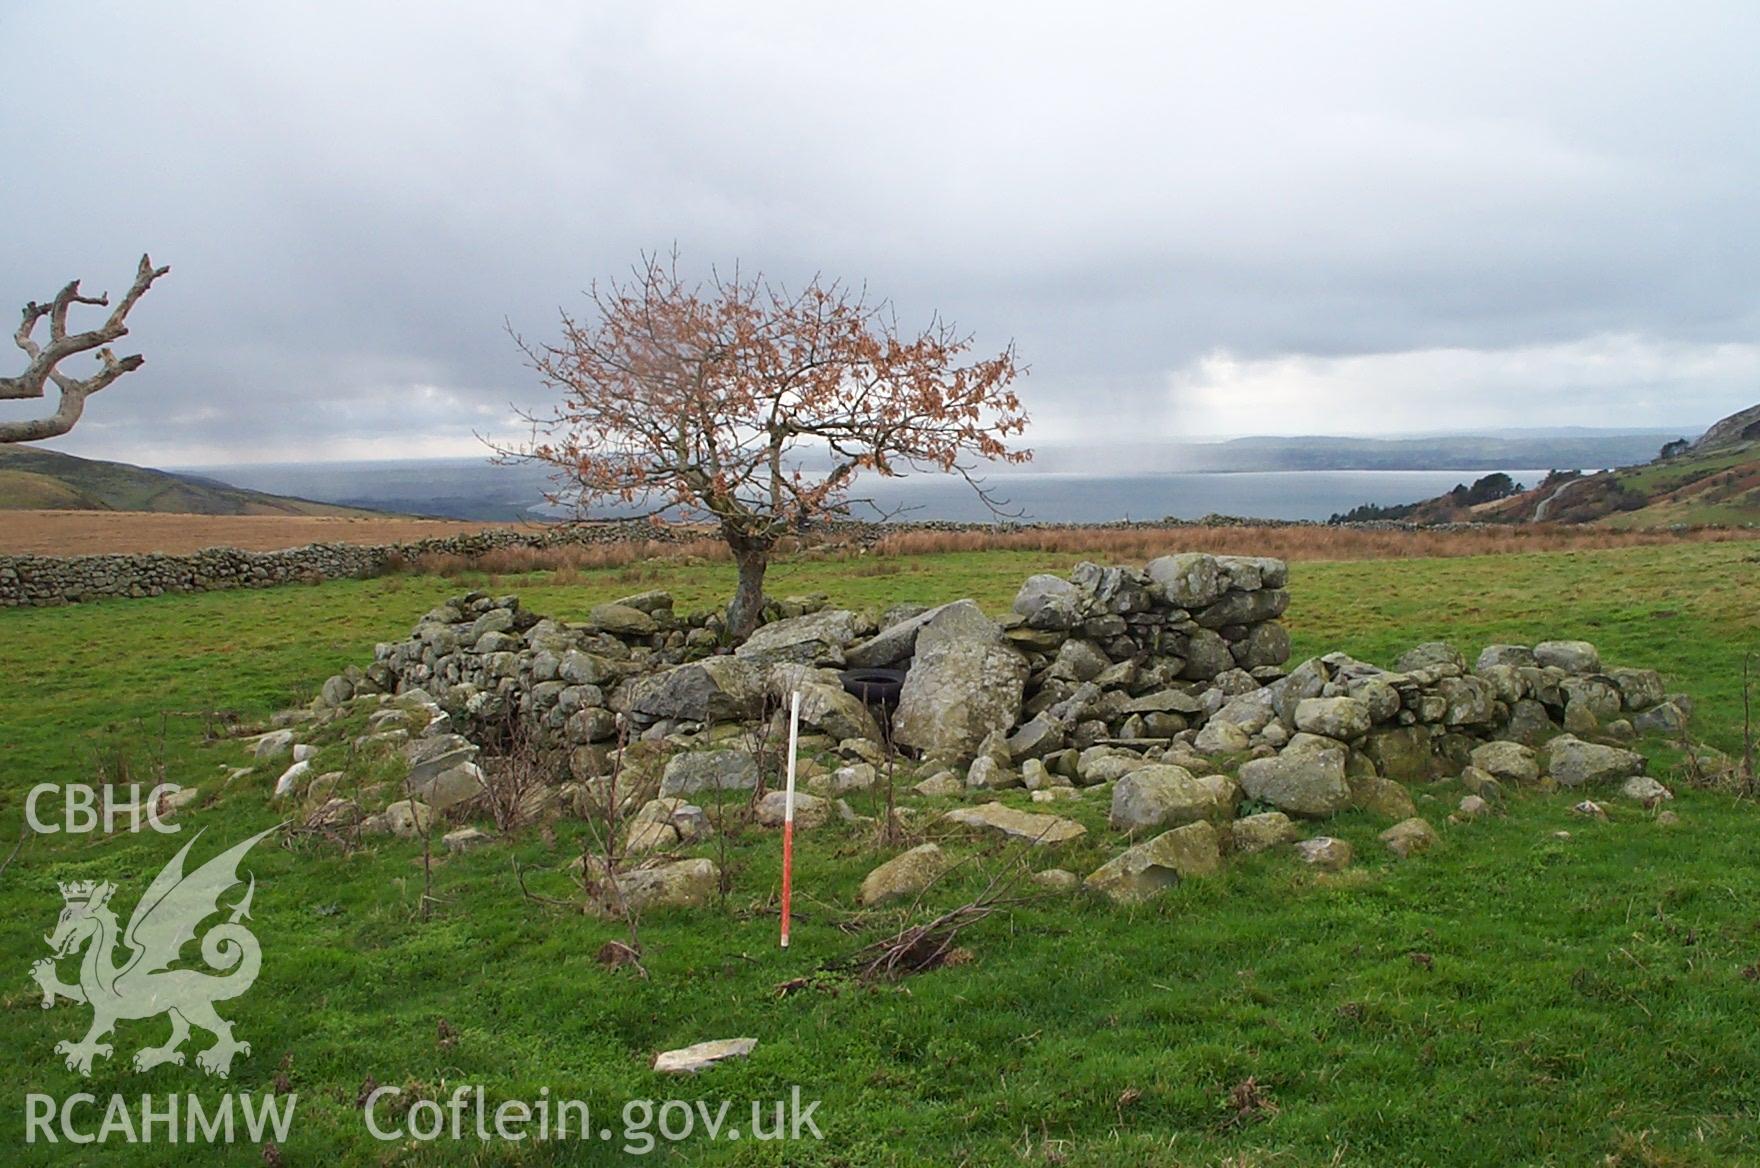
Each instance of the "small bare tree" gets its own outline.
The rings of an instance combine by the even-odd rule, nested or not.
[[[99,328],[70,334],[67,315],[74,304],[109,307],[109,294],[91,298],[80,293],[80,280],[71,281],[47,304],[28,302],[14,340],[30,361],[25,371],[14,377],[0,377],[0,401],[42,399],[51,382],[59,392],[59,404],[53,415],[22,421],[0,421],[0,443],[16,443],[40,440],[68,433],[81,418],[86,399],[145,363],[140,354],[117,358],[108,346],[128,334],[126,316],[155,280],[169,272],[169,267],[154,268],[148,256],[142,256],[133,284]],[[67,358],[96,349],[99,370],[82,379],[61,372],[57,366]],[[41,344],[33,337],[39,321],[47,316],[49,323],[48,344]]]
[[[552,499],[577,506],[609,501],[711,521],[734,555],[740,579],[727,616],[732,636],[744,639],[759,623],[769,556],[779,540],[821,518],[846,512],[852,482],[864,472],[893,477],[915,469],[961,475],[989,502],[974,473],[984,460],[1024,462],[1031,454],[1008,446],[1028,422],[1011,384],[1021,372],[1012,346],[987,359],[967,360],[972,338],[938,318],[918,333],[901,331],[889,307],[843,285],[815,278],[797,293],[763,279],[714,276],[702,285],[687,284],[672,263],[647,256],[629,281],[595,285],[588,294],[591,318],[579,321],[563,313],[561,341],[537,346],[516,337],[543,383],[561,398],[552,412],[525,416],[535,429],[532,444],[498,453],[554,467],[562,488]]]

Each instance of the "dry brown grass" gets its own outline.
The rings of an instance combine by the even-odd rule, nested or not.
[[[906,531],[880,539],[873,551],[883,555],[907,555],[1007,549],[1104,556],[1111,562],[1142,561],[1175,551],[1272,556],[1290,560],[1347,560],[1459,556],[1611,548],[1693,541],[1719,541],[1756,538],[1760,532],[1722,529],[1701,529],[1677,533],[1665,531],[1626,531],[1547,524],[1452,531],[1373,530],[1318,526],[1274,526],[1135,528],[1054,528],[1013,531]]]
[[[687,541],[627,541],[535,547],[496,548],[477,556],[432,552],[421,554],[394,569],[420,575],[436,575],[450,578],[469,573],[487,573],[493,576],[512,576],[543,571],[556,573],[555,583],[572,583],[580,571],[610,568],[623,568],[663,558],[695,558],[721,561],[730,557],[725,543],[704,539]]]
[[[1142,561],[1174,550],[1274,556],[1295,560],[1336,560],[1450,556],[1613,547],[1754,538],[1760,532],[1736,529],[1705,529],[1675,532],[1550,525],[1511,526],[1458,531],[1374,530],[1317,526],[1046,528],[1011,531],[906,529],[880,538],[871,551],[883,557],[1003,549],[1090,555],[1116,561]],[[72,511],[0,511],[0,554],[186,553],[212,547],[271,550],[313,543],[386,544],[500,528],[537,532],[541,526],[398,518],[185,515]],[[721,562],[729,557],[725,545],[712,538],[683,541],[644,540],[495,549],[479,557],[430,553],[402,566],[403,571],[451,577],[473,572],[512,576],[541,571],[560,572],[567,583],[574,573],[686,556]],[[776,548],[779,559],[794,555],[841,559],[855,552],[848,542],[804,548],[787,538]],[[870,561],[861,574],[882,574]]]
[[[208,548],[229,547],[263,552],[315,543],[388,544],[514,525],[466,521],[384,517],[215,516],[159,513],[35,510],[31,511],[0,511],[0,554],[34,554],[64,556],[110,553],[151,553],[184,554]]]

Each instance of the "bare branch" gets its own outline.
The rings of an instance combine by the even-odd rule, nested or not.
[[[145,363],[139,354],[118,359],[108,346],[128,334],[126,317],[140,298],[170,267],[155,268],[146,254],[142,256],[132,285],[99,328],[69,334],[67,318],[72,305],[109,306],[108,294],[91,298],[80,293],[80,280],[71,281],[47,304],[27,303],[13,341],[30,361],[21,375],[0,378],[0,400],[42,399],[52,382],[60,395],[56,411],[41,418],[0,423],[0,444],[35,441],[68,433],[80,419],[87,399]],[[94,350],[100,364],[96,373],[78,379],[61,372],[57,366],[69,357]],[[46,346],[34,339],[37,324],[47,316],[50,332]]]

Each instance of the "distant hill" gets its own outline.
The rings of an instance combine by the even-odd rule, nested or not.
[[[1464,477],[1513,468],[1605,468],[1648,459],[1675,432],[1586,429],[1567,430],[1526,430],[1497,434],[1437,434],[1392,438],[1266,437],[1207,443],[1171,441],[1035,442],[1035,459],[1024,467],[986,466],[984,472],[1007,497],[1009,483],[1043,474],[1118,476],[1171,473],[1386,470],[1461,472]],[[484,521],[542,521],[556,517],[544,497],[553,488],[547,468],[531,464],[498,465],[481,458],[293,464],[244,464],[203,468],[201,472],[253,489],[389,511]],[[800,456],[803,469],[829,469],[820,454],[809,451]]]
[[[1723,448],[1729,448],[1745,441],[1760,439],[1760,405],[1756,405],[1725,418],[1712,426],[1693,446],[1693,450],[1700,452]]]
[[[85,459],[59,452],[22,446],[0,446],[0,510],[52,509],[216,515],[371,516],[380,512],[240,489],[212,479],[170,473],[119,463]]]
[[[1046,444],[1037,446],[1033,462],[1015,473],[1090,471],[1104,465],[1111,473],[1312,471],[1321,470],[1431,470],[1488,471],[1519,467],[1612,467],[1650,458],[1671,432],[1581,430],[1572,432],[1540,431],[1498,435],[1450,434],[1394,438],[1311,436],[1248,437],[1216,442],[1124,441],[1104,444]]]
[[[1760,408],[1758,404],[1717,422],[1696,441],[1673,440],[1652,460],[1597,473],[1557,472],[1519,492],[1509,492],[1506,485],[1483,480],[1437,498],[1391,508],[1362,508],[1337,518],[1362,519],[1383,518],[1430,524],[1462,521],[1594,523],[1621,528],[1678,526],[1743,526],[1760,524]]]
[[[544,495],[550,484],[549,471],[534,465],[495,465],[485,458],[294,464],[243,464],[204,468],[204,473],[257,490],[319,499],[347,506],[367,507],[388,512],[491,522],[545,520]]]

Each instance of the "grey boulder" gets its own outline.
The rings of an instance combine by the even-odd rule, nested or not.
[[[1169,764],[1151,764],[1137,769],[1121,777],[1114,786],[1109,821],[1114,830],[1131,832],[1198,821],[1228,819],[1232,814],[1238,792],[1232,781],[1221,775],[1194,776],[1183,767]]]
[[[1275,757],[1249,760],[1239,770],[1240,785],[1246,797],[1296,816],[1314,818],[1329,816],[1350,807],[1352,792],[1346,778],[1346,752],[1340,747],[1297,746],[1293,743]]]
[[[960,601],[941,610],[918,634],[914,662],[904,682],[893,723],[895,740],[942,761],[963,762],[973,757],[984,739],[993,732],[1008,732],[1018,720],[1028,669],[1026,659],[1002,639],[1001,630],[970,601]]]
[[[1547,746],[1548,772],[1560,786],[1570,788],[1589,785],[1611,784],[1643,773],[1646,764],[1643,756],[1634,751],[1587,742],[1568,734],[1553,739]]]
[[[734,652],[739,659],[761,667],[783,662],[840,666],[846,663],[843,650],[857,639],[860,624],[857,615],[845,610],[827,610],[773,622],[760,627]]]
[[[695,794],[706,790],[753,790],[759,778],[757,763],[751,754],[737,749],[679,753],[667,761],[659,793],[662,798]]]
[[[1086,887],[1118,903],[1134,903],[1147,899],[1176,884],[1183,878],[1213,874],[1221,868],[1220,838],[1214,826],[1206,822],[1195,822],[1178,827],[1128,849],[1089,875],[1085,882]]]

